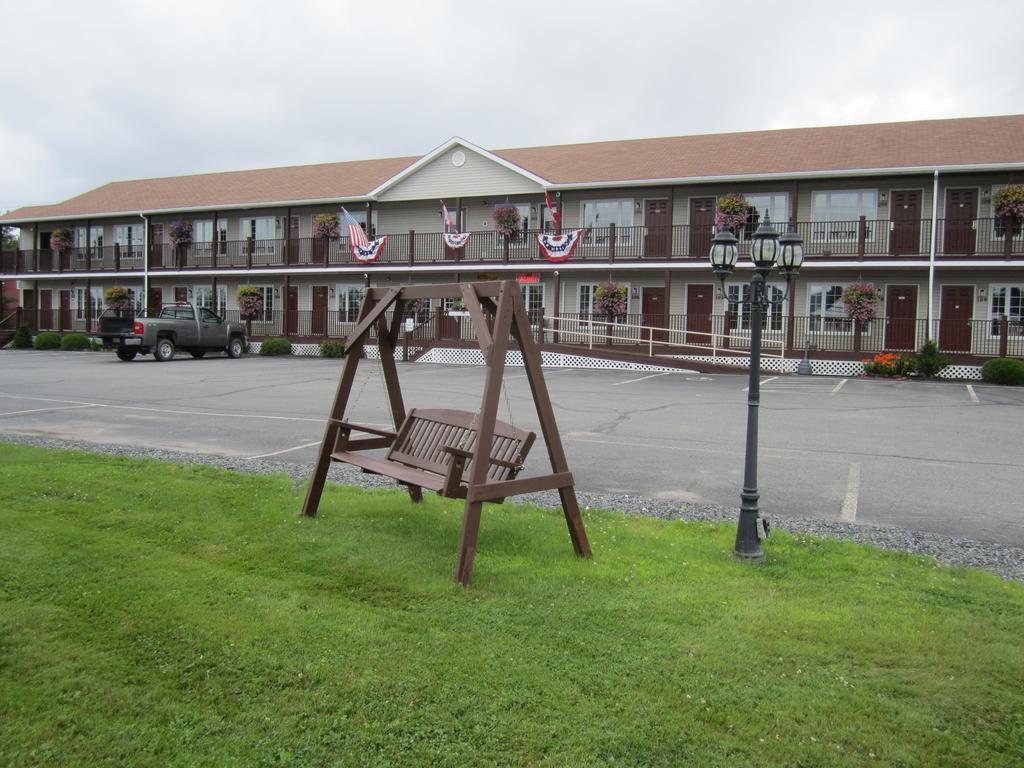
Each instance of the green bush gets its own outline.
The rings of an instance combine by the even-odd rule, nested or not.
[[[345,346],[343,343],[334,341],[325,341],[320,344],[320,356],[327,358],[340,358],[345,356]]]
[[[982,367],[981,371],[983,380],[988,383],[1019,386],[1024,385],[1024,361],[1010,358],[998,358],[987,361]]]
[[[88,337],[81,333],[70,333],[60,338],[60,349],[67,351],[87,350],[91,348],[90,341]]]
[[[14,349],[30,349],[33,345],[30,326],[26,324],[22,324],[17,329],[10,345]]]
[[[291,344],[286,338],[270,338],[264,340],[261,345],[260,351],[260,355],[264,356],[291,355]]]
[[[50,331],[46,331],[36,335],[33,344],[34,349],[39,350],[46,350],[59,349],[61,345],[61,333]]]
[[[936,341],[931,339],[925,342],[915,360],[915,369],[920,376],[927,379],[934,378],[944,368],[950,364],[950,358],[940,353]]]

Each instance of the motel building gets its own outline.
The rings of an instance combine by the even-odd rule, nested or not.
[[[21,232],[18,250],[2,252],[0,278],[14,287],[19,307],[3,328],[25,321],[35,330],[92,331],[108,287],[127,287],[137,309],[190,300],[233,320],[239,319],[237,290],[252,285],[262,293],[262,313],[248,320],[251,341],[283,335],[311,354],[324,339],[343,339],[352,328],[367,286],[501,279],[518,280],[532,323],[546,347],[709,360],[742,354],[751,321],[740,300],[752,273],[748,255],[751,236],[766,216],[778,232],[793,226],[804,242],[805,265],[789,284],[775,271],[768,279],[770,295],[785,299],[765,315],[765,352],[790,371],[808,349],[817,373],[855,373],[858,362],[881,351],[912,352],[932,336],[958,366],[976,366],[993,355],[1024,356],[1024,240],[1021,224],[997,216],[991,199],[1003,187],[1024,182],[1024,115],[658,138],[491,150],[454,137],[426,155],[114,182],[56,204],[20,207],[0,219]],[[741,257],[723,292],[708,260],[720,198],[737,193],[744,195],[752,216],[737,232]],[[412,310],[415,347],[457,349],[472,339],[471,324],[449,305],[421,302]],[[372,262],[355,259],[344,219],[335,238],[316,236],[316,216],[340,214],[343,206],[372,239],[388,236]],[[876,319],[856,323],[844,312],[842,293],[853,282],[870,282],[882,292]],[[627,314],[612,319],[594,309],[595,289],[608,281],[627,287]],[[535,235],[581,230],[577,249],[563,262],[548,260]],[[441,200],[450,212],[450,230],[472,234],[457,250],[445,244]],[[513,206],[520,216],[512,234],[497,232],[495,212]],[[191,229],[191,242],[175,244],[170,235],[184,226]],[[62,232],[71,241],[51,249],[53,232]]]

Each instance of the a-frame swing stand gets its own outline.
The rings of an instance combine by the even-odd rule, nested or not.
[[[465,499],[464,516],[454,580],[467,586],[472,573],[483,502],[501,503],[506,497],[557,488],[575,553],[588,558],[591,553],[542,370],[540,352],[534,340],[518,286],[511,281],[369,288],[366,293],[355,328],[348,338],[346,359],[302,512],[308,517],[316,514],[331,460],[357,465],[365,471],[387,476],[406,486],[414,503],[421,500],[423,487],[447,497]],[[407,304],[423,298],[461,299],[467,308],[487,369],[480,411],[405,410],[394,355]],[[518,342],[551,466],[551,474],[522,478],[517,477],[535,435],[496,420],[510,336]],[[375,327],[385,386],[396,430],[389,431],[345,421],[345,414],[357,370],[368,335]],[[388,449],[384,458],[366,455],[365,450]],[[352,438],[353,431],[370,436]],[[385,314],[394,310],[389,322]]]

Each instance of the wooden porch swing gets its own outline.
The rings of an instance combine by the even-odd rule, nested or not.
[[[519,288],[513,281],[370,288],[366,292],[355,329],[348,338],[346,359],[302,512],[315,517],[330,464],[333,460],[359,466],[364,471],[390,477],[407,488],[413,503],[421,501],[423,487],[449,498],[465,499],[464,516],[454,580],[468,586],[472,572],[483,502],[502,503],[506,497],[557,488],[575,553],[588,558],[591,552],[542,371],[540,352],[533,338]],[[406,413],[394,359],[397,342],[407,304],[423,298],[461,299],[468,311],[487,369],[479,412],[444,409],[413,409]],[[522,478],[517,477],[536,435],[496,419],[510,336],[519,344],[551,466],[551,474]],[[344,416],[367,335],[375,326],[386,394],[396,428],[394,432],[347,421]],[[383,457],[368,456],[363,451],[388,449]],[[394,309],[389,325],[385,312]],[[369,436],[352,438],[353,431]]]

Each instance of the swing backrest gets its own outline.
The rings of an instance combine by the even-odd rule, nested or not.
[[[444,450],[450,447],[472,452],[476,447],[478,414],[466,411],[445,409],[412,409],[404,421],[386,458],[391,461],[442,475],[446,473],[452,457]],[[487,476],[489,481],[505,480],[514,475],[516,465],[524,460],[535,439],[535,433],[517,428],[510,424],[496,420],[490,455],[492,461]],[[464,474],[468,474],[472,463],[468,463]]]

